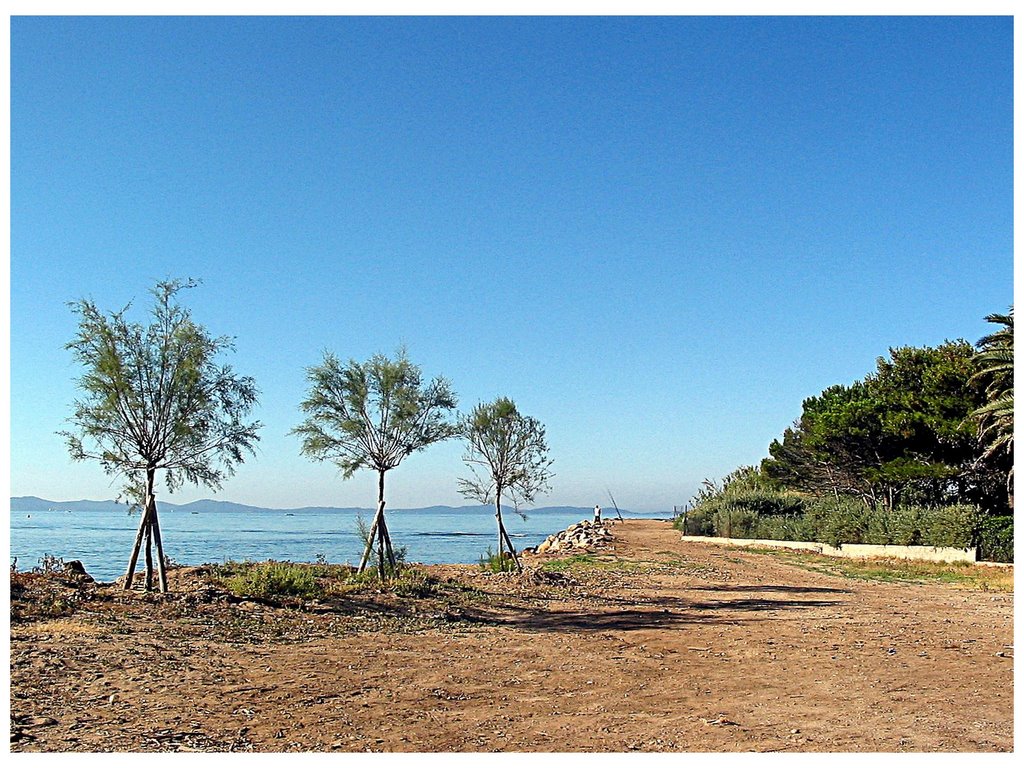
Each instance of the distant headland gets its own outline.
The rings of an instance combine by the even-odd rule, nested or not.
[[[367,507],[345,507],[311,506],[295,508],[279,508],[261,507],[211,499],[203,499],[183,504],[159,501],[161,510],[206,513],[234,513],[241,514],[259,512],[304,513],[360,513],[366,515],[372,514],[375,510]],[[126,508],[126,504],[111,500],[93,500],[59,501],[45,499],[35,496],[20,496],[10,498],[10,510],[18,512],[22,511],[63,510],[74,512],[107,512]],[[419,508],[397,508],[388,510],[394,513],[421,513],[434,514],[454,512],[472,514],[494,513],[493,505],[471,505],[455,507],[443,505],[436,505]],[[593,515],[593,507],[550,506],[522,510],[527,514],[554,514],[577,513],[584,518]],[[622,508],[621,513],[626,518],[633,513]],[[605,517],[614,516],[614,510],[605,510]]]

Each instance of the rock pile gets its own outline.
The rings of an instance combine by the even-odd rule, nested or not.
[[[588,520],[583,520],[578,523],[571,525],[566,530],[550,536],[533,550],[538,554],[567,552],[574,550],[590,550],[607,546],[611,543],[612,535],[604,522],[598,523]]]

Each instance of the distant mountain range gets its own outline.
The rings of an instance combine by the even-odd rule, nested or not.
[[[318,506],[283,509],[259,507],[211,499],[203,499],[185,504],[179,504],[158,500],[159,509],[188,512],[213,513],[233,513],[242,514],[256,512],[307,513],[359,513],[372,516],[376,509],[348,507],[344,508]],[[75,512],[103,512],[125,509],[125,505],[111,500],[99,501],[89,500],[67,501],[54,501],[32,496],[11,497],[11,511],[25,511],[64,510]],[[398,508],[387,508],[390,513],[428,513],[432,514],[456,512],[479,513],[492,510],[492,506],[472,505],[456,507],[437,505],[428,507],[408,509]],[[529,514],[562,513],[575,513],[587,518],[593,514],[593,507],[553,506],[522,510]],[[614,508],[602,508],[606,518],[615,516]],[[633,513],[623,509],[623,517]],[[502,506],[511,513],[513,508]]]

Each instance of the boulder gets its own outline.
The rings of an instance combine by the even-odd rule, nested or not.
[[[91,583],[96,580],[86,572],[83,563],[79,560],[74,560],[63,563],[63,575],[67,578],[76,582],[83,583]]]

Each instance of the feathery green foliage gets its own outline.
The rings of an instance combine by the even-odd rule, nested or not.
[[[244,421],[257,402],[258,394],[253,379],[236,375],[230,366],[217,363],[221,353],[233,348],[229,337],[211,337],[203,327],[193,322],[190,311],[174,302],[179,291],[196,286],[196,280],[159,282],[152,291],[156,300],[149,326],[127,320],[128,307],[105,316],[90,299],[70,304],[79,317],[78,335],[66,346],[85,370],[77,385],[83,396],[74,403],[73,430],[62,432],[73,460],[96,459],[108,474],[125,478],[128,498],[139,499],[145,470],[166,470],[165,483],[172,491],[185,481],[217,489],[248,453],[253,454],[261,423]]]
[[[309,392],[300,407],[308,418],[291,432],[302,439],[301,453],[315,460],[336,463],[346,480],[362,467],[384,472],[397,467],[405,457],[430,445],[456,435],[456,427],[447,417],[458,401],[449,383],[444,378],[437,378],[424,386],[420,369],[409,361],[403,349],[394,361],[380,354],[363,363],[352,360],[343,365],[332,353],[325,353],[323,363],[308,369]]]
[[[307,419],[291,432],[301,437],[301,453],[317,461],[328,461],[337,465],[346,480],[359,469],[368,468],[378,472],[378,510],[366,535],[366,549],[358,570],[362,572],[376,540],[378,572],[382,581],[398,574],[400,564],[393,548],[384,516],[384,494],[385,474],[399,465],[405,457],[430,445],[457,435],[458,429],[449,416],[458,402],[448,380],[439,377],[424,385],[420,369],[409,361],[403,348],[394,360],[379,354],[363,364],[352,359],[344,365],[332,353],[325,353],[323,363],[306,370],[310,387],[301,407]]]
[[[479,404],[461,420],[460,431],[467,444],[464,460],[470,469],[471,477],[458,480],[460,493],[483,504],[494,503],[498,530],[498,554],[488,556],[504,568],[505,562],[504,552],[506,544],[516,569],[522,569],[503,523],[501,502],[504,495],[513,501],[515,511],[525,518],[519,507],[521,503],[531,503],[538,494],[547,491],[552,476],[544,427],[537,419],[520,414],[514,402],[505,396],[490,403]]]
[[[467,450],[463,458],[471,472],[471,478],[460,478],[458,482],[460,494],[484,504],[500,501],[499,496],[506,495],[512,500],[517,510],[520,504],[532,502],[538,494],[549,491],[552,476],[544,427],[537,419],[520,414],[514,402],[502,396],[491,403],[479,404],[461,422],[461,432],[467,444]]]
[[[163,469],[165,482],[171,492],[185,481],[217,489],[248,453],[253,454],[261,423],[245,421],[258,399],[253,379],[239,376],[217,360],[221,353],[233,347],[228,337],[213,337],[192,319],[190,311],[174,302],[179,291],[196,286],[196,280],[159,282],[151,291],[155,299],[149,326],[127,320],[129,306],[106,316],[92,301],[83,299],[70,305],[79,316],[78,335],[66,345],[85,370],[77,385],[83,396],[75,402],[71,431],[62,432],[73,460],[96,459],[107,473],[123,480],[122,494],[136,507],[144,508],[123,586],[130,589],[142,541],[146,541],[146,589],[153,587],[152,543],[156,544],[161,591],[168,589],[155,497],[156,472]]]

